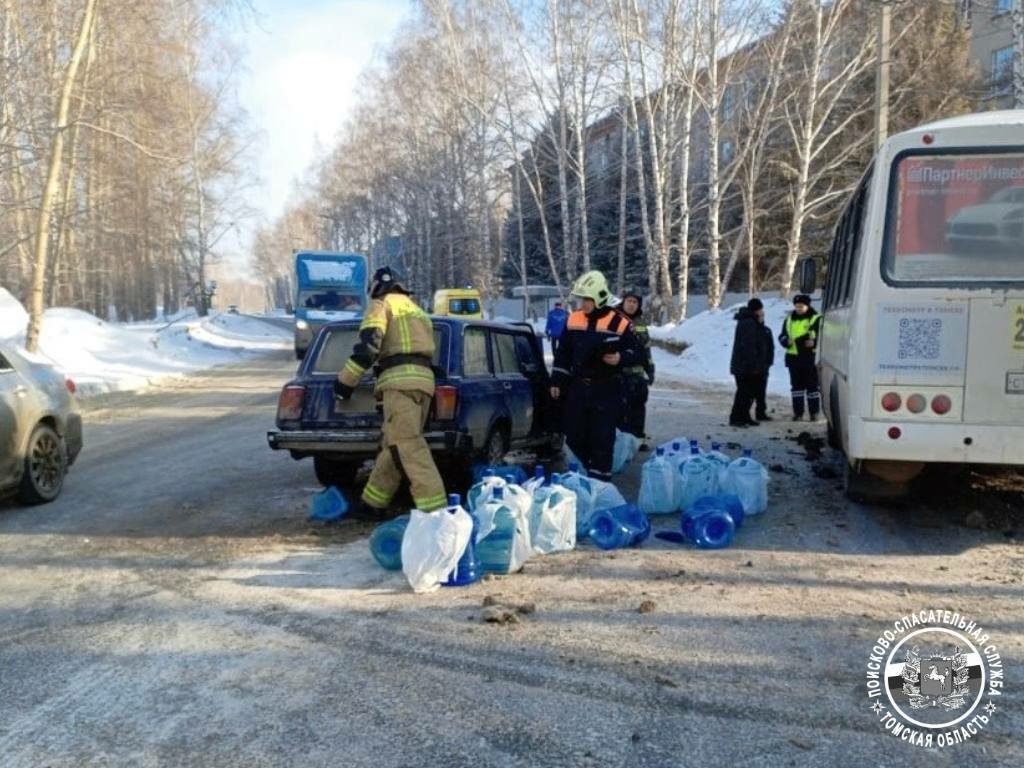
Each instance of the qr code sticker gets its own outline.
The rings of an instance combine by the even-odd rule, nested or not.
[[[898,354],[899,359],[937,360],[940,356],[941,346],[942,320],[937,318],[933,319],[914,319],[904,318],[899,321]]]

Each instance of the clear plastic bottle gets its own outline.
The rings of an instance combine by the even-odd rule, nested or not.
[[[641,472],[641,484],[638,502],[640,509],[647,514],[666,514],[678,511],[679,505],[677,471],[674,465],[666,455],[663,448],[657,448],[654,456],[643,464]]]
[[[531,553],[528,519],[521,511],[506,502],[503,488],[496,488],[491,498],[486,504],[482,514],[490,516],[492,527],[489,533],[478,541],[476,552],[481,570],[485,573],[507,574],[519,570]]]
[[[730,463],[727,475],[726,490],[739,498],[747,516],[761,514],[767,509],[768,497],[767,489],[769,477],[764,467],[754,459],[750,449],[744,449],[742,456]]]
[[[482,575],[476,553],[476,539],[479,526],[477,518],[472,512],[468,512],[473,522],[472,532],[466,547],[455,568],[449,575],[446,581],[441,585],[451,587],[468,585],[474,583],[480,579]],[[449,494],[447,511],[454,514],[462,510],[460,494]]]

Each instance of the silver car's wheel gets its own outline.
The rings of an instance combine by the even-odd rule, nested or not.
[[[63,440],[51,427],[40,423],[33,432],[29,440],[24,461],[24,470],[18,494],[20,500],[29,504],[38,504],[51,501],[58,496],[62,488],[67,468],[67,451]]]

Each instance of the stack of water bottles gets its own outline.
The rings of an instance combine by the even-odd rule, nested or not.
[[[427,514],[418,510],[377,526],[369,540],[372,557],[385,569],[403,570],[415,592],[429,591],[440,586],[459,586],[475,582],[485,573],[506,574],[518,572],[530,557],[570,550],[588,536],[599,547],[607,549],[638,545],[651,534],[650,523],[645,513],[627,502],[613,484],[591,478],[574,462],[565,473],[548,475],[538,464],[531,479],[515,483],[526,475],[519,468],[483,468],[467,496],[467,509],[458,495],[449,496],[448,508]]]
[[[754,459],[750,450],[745,448],[741,457],[732,459],[722,451],[719,443],[713,442],[709,451],[701,451],[698,441],[679,438],[657,448],[655,455],[643,465],[639,506],[642,511],[651,514],[682,513],[681,523],[682,537],[702,548],[722,548],[731,545],[736,530],[747,516],[763,513],[767,507],[767,491],[768,475],[763,466]],[[676,540],[673,534],[662,534],[661,538]]]

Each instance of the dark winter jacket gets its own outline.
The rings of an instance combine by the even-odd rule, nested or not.
[[[806,314],[801,316],[794,311],[786,319],[779,337],[779,342],[786,350],[786,367],[813,367],[815,363],[821,316],[811,307]]]
[[[571,314],[556,354],[552,371],[552,385],[566,388],[574,379],[609,379],[621,376],[625,370],[641,363],[643,358],[643,350],[632,329],[632,325],[624,314],[610,307],[596,309],[590,316],[579,310]],[[620,366],[607,366],[602,359],[604,354],[615,351],[620,352]]]
[[[736,314],[737,323],[735,333],[730,368],[730,372],[735,376],[756,376],[763,375],[770,366],[770,360],[765,348],[764,326],[758,321],[755,312],[743,306]]]
[[[643,377],[653,384],[655,376],[655,366],[653,360],[649,330],[643,315],[641,303],[641,308],[632,317],[624,311],[619,310],[632,324],[632,329],[641,349],[641,360],[636,364],[624,370],[625,375]]]
[[[763,323],[759,323],[759,327],[761,338],[763,359],[765,363],[765,374],[769,370],[774,363],[775,355],[775,340],[774,335],[770,327]]]

